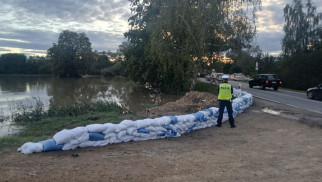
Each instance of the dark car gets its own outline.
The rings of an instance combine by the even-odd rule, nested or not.
[[[249,87],[252,88],[254,87],[252,86],[260,86],[263,90],[267,87],[271,87],[276,91],[282,83],[282,81],[274,74],[259,74],[249,81]]]
[[[317,86],[312,88],[307,89],[307,97],[310,99],[322,99],[322,84],[321,84]]]

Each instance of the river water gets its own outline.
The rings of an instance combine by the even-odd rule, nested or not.
[[[22,76],[0,75],[0,122],[5,117],[10,115],[14,106],[18,103],[33,103],[34,99],[41,100],[46,109],[51,104],[55,104],[62,105],[97,101],[98,100],[114,102],[127,110],[134,112],[144,111],[147,106],[156,105],[161,105],[168,102],[177,100],[180,96],[167,94],[156,93],[138,86],[137,84],[127,78],[117,77],[108,78],[100,77],[72,78],[53,78],[49,76]],[[0,124],[0,137],[13,133],[20,131],[11,121],[2,121]]]

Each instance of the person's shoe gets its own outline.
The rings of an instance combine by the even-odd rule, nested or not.
[[[221,127],[221,125],[216,125],[217,127]]]
[[[232,125],[231,128],[236,128],[236,126],[234,125]]]

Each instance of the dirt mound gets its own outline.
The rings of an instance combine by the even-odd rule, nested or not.
[[[148,111],[148,116],[151,117],[157,117],[167,115],[174,115],[191,113],[199,111],[205,109],[205,108],[216,107],[218,106],[217,100],[217,96],[214,95],[209,93],[193,91],[188,93],[184,96],[178,100],[174,102],[169,102],[161,106],[150,108]]]

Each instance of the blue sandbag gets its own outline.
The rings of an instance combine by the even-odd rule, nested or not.
[[[239,112],[243,111],[242,110],[238,105],[236,108],[235,106],[235,110]]]
[[[177,123],[178,122],[178,118],[174,116],[167,116],[170,117],[171,121],[171,125],[172,123],[173,125]]]
[[[208,114],[209,117],[213,116],[213,114],[214,114],[212,109],[206,109],[203,111],[208,111],[209,112],[209,116]]]
[[[53,151],[62,150],[62,149],[64,145],[65,144],[61,144],[57,145],[56,144],[55,140],[51,139],[49,140],[43,144],[43,151]]]
[[[162,131],[158,136],[166,136],[167,134],[167,132],[166,131]]]
[[[171,134],[174,134],[172,135],[177,136],[177,131],[173,130],[172,129]]]
[[[167,130],[172,130],[172,128],[168,125],[163,125],[162,127],[166,129]]]
[[[175,135],[171,133],[172,134],[168,134],[167,137],[168,138],[174,137]]]
[[[194,127],[197,125],[196,124],[192,125],[192,126],[188,128],[186,132],[188,133],[194,130]]]
[[[101,133],[97,132],[89,132],[89,140],[92,141],[100,141],[105,139],[105,135]]]
[[[141,128],[137,129],[138,134],[139,133],[143,133],[148,134],[150,133],[150,131],[144,128]]]
[[[200,112],[196,112],[198,113],[193,113],[193,114],[196,118],[195,122],[206,122],[208,119],[204,117],[204,113]]]
[[[195,122],[199,122],[203,120],[202,119],[204,116],[204,114],[200,112],[196,112],[198,113],[193,113],[193,115],[194,115],[196,119],[195,118]]]

